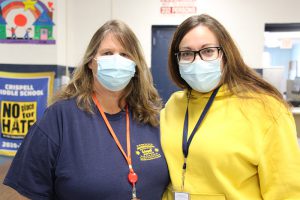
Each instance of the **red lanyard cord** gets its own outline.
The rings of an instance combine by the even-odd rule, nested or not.
[[[127,151],[127,155],[125,152],[122,147],[122,146],[119,141],[107,118],[102,107],[101,106],[97,98],[95,93],[93,93],[93,97],[92,95],[93,100],[101,114],[102,117],[110,133],[119,149],[123,155],[127,162],[129,167],[130,173],[134,173],[134,171],[132,167],[131,150],[130,137],[129,114],[128,110],[128,106],[126,104],[126,135]]]

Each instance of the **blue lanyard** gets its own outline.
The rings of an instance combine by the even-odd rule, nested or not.
[[[185,160],[186,161],[187,156],[188,158],[189,149],[190,145],[195,134],[197,130],[198,129],[207,113],[213,102],[220,87],[219,87],[215,89],[211,95],[204,109],[201,114],[199,119],[192,132],[189,138],[187,140],[188,134],[188,103],[187,106],[185,117],[183,135],[183,145],[182,143],[183,152]],[[184,162],[183,169],[186,169],[186,162]]]

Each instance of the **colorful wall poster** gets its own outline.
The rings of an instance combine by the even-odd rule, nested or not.
[[[54,78],[54,72],[32,73],[22,73],[0,72],[0,118],[1,122],[0,137],[0,155],[10,156],[14,156],[22,141],[29,129],[43,114],[47,106],[47,102],[52,95]]]
[[[0,43],[6,43],[17,44],[21,43],[42,44],[55,44],[55,40],[53,34],[53,29],[55,24],[53,21],[54,4],[53,1],[37,0],[0,0]]]

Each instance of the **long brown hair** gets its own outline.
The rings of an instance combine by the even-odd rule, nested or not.
[[[169,51],[168,62],[168,66],[171,77],[177,86],[186,89],[191,90],[190,86],[181,78],[179,71],[179,67],[177,59],[175,55],[179,50],[179,45],[184,36],[191,30],[196,27],[200,25],[205,26],[211,31],[212,31],[218,40],[223,52],[223,67],[221,83],[226,84],[231,92],[237,96],[246,98],[251,97],[244,94],[258,93],[270,95],[284,104],[288,106],[286,102],[283,98],[280,92],[274,87],[270,84],[264,80],[252,69],[247,65],[245,63],[238,49],[230,35],[223,25],[211,16],[204,14],[200,14],[202,15],[192,16],[183,21],[175,31]]]
[[[144,56],[139,41],[131,29],[123,22],[119,20],[110,20],[100,27],[93,36],[84,55],[82,63],[76,69],[69,84],[60,91],[53,99],[52,104],[59,100],[76,97],[78,107],[88,112],[92,112],[92,101],[91,97],[93,92],[93,87],[94,83],[92,70],[88,66],[89,64],[95,56],[102,41],[107,34],[113,34],[114,36],[120,43],[129,56],[136,64],[136,71],[135,75],[124,90],[119,101],[119,106],[121,101],[125,99],[126,102],[132,110],[134,119],[142,123],[147,123],[153,126],[157,126],[159,121],[158,116],[160,110],[162,106],[161,100],[156,89],[154,88],[151,73],[145,61]]]

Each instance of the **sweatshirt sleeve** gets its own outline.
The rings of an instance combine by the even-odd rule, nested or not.
[[[300,149],[298,144],[295,123],[291,113],[284,113],[278,117],[268,130],[262,143],[262,149],[260,157],[260,162],[258,166],[258,171],[261,189],[261,193],[264,199],[269,200],[293,200],[300,199]]]
[[[10,168],[4,180],[4,184],[11,187],[27,198],[35,200],[36,199],[42,200],[54,199],[53,195],[54,187],[54,170],[56,158],[58,150],[58,145],[45,135],[43,131],[35,124],[30,129],[17,152],[16,156],[14,158]]]

